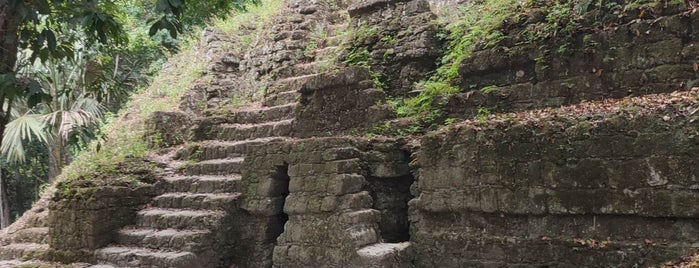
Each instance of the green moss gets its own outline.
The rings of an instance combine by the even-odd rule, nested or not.
[[[152,184],[156,182],[158,177],[157,174],[158,167],[141,159],[135,158],[129,158],[117,163],[100,164],[88,172],[82,173],[78,177],[61,180],[56,184],[57,193],[62,197],[67,198],[73,198],[90,199],[98,188],[108,186],[136,188],[145,184]]]
[[[444,52],[437,70],[428,80],[419,85],[426,89],[444,89],[442,90],[424,90],[418,95],[411,98],[394,100],[397,115],[404,117],[419,117],[418,120],[431,124],[444,124],[439,115],[442,101],[458,91],[479,90],[487,94],[507,94],[511,92],[501,92],[497,85],[480,88],[462,84],[459,69],[474,52],[489,49],[509,51],[516,47],[520,47],[528,51],[539,51],[541,56],[535,59],[537,72],[549,71],[551,59],[568,53],[581,40],[586,49],[593,49],[599,45],[589,34],[578,35],[598,30],[602,25],[607,26],[618,23],[624,15],[622,7],[626,10],[655,7],[663,2],[645,0],[617,2],[619,1],[568,0],[560,1],[538,0],[523,1],[507,0],[470,1],[463,5],[457,15],[448,16],[449,21],[442,22],[443,26],[438,36],[445,41]]]

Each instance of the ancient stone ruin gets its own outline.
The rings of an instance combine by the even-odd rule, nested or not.
[[[457,6],[461,1],[391,0],[333,1],[289,0],[265,31],[259,30],[265,45],[242,51],[227,50],[236,38],[211,28],[202,35],[201,56],[210,59],[208,78],[196,83],[181,101],[180,110],[156,112],[150,119],[148,139],[157,133],[159,158],[126,162],[113,174],[115,181],[140,181],[137,188],[129,184],[73,185],[76,189],[50,192],[17,222],[0,233],[0,267],[227,267],[649,267],[682,260],[691,265],[699,240],[699,90],[686,85],[697,78],[699,14],[670,3],[655,18],[625,21],[613,29],[590,34],[598,48],[592,53],[585,44],[574,44],[568,57],[541,58],[544,52],[520,43],[480,49],[460,63],[459,74],[464,88],[444,102],[446,115],[459,121],[422,135],[402,137],[364,135],[378,126],[402,125],[386,100],[416,94],[415,82],[427,79],[441,56],[437,7]],[[344,58],[348,42],[360,40],[355,34],[376,27],[371,36],[351,45],[368,51],[368,64],[350,66]],[[494,114],[478,115],[481,107],[489,107]],[[497,90],[485,92],[477,89],[496,84]],[[250,101],[244,104],[232,103],[236,96]],[[377,73],[385,85],[376,84]],[[313,36],[322,31],[322,42]]]

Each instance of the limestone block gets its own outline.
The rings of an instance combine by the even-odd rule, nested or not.
[[[329,181],[328,187],[328,193],[334,194],[339,196],[358,192],[363,188],[366,182],[364,176],[357,174],[339,174]]]
[[[147,127],[145,137],[151,146],[159,146],[168,147],[184,143],[192,135],[190,130],[192,122],[190,118],[187,114],[180,112],[167,112],[155,111],[147,120],[145,126]]]
[[[359,1],[353,1],[352,5],[348,9],[350,17],[354,17],[371,12],[374,9],[382,7],[387,7],[391,3],[398,2],[395,0],[361,0]]]
[[[351,194],[344,195],[339,198],[339,203],[338,210],[354,210],[359,209],[370,208],[372,203],[372,199],[370,194],[366,191],[362,191],[362,192]]]

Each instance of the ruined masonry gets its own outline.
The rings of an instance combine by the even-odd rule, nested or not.
[[[307,267],[649,267],[682,260],[691,268],[699,243],[699,90],[685,83],[697,78],[699,15],[672,1],[652,18],[623,20],[616,28],[589,35],[599,49],[592,52],[584,43],[570,48],[572,56],[547,58],[541,47],[526,43],[478,50],[460,64],[459,73],[465,87],[445,101],[445,113],[459,122],[416,138],[363,137],[380,126],[400,126],[406,119],[397,119],[386,100],[420,93],[413,83],[427,78],[440,56],[438,8],[455,8],[460,1],[392,0],[332,1],[287,1],[268,25],[243,26],[237,36],[256,33],[260,39],[246,49],[237,37],[210,28],[203,33],[200,54],[211,61],[205,78],[195,84],[182,100],[179,111],[156,112],[147,123],[150,137],[158,133],[157,157],[126,163],[114,181],[125,178],[143,182],[135,187],[118,184],[51,192],[14,224],[0,233],[0,267]],[[368,51],[368,64],[345,65],[348,46]],[[483,106],[499,113],[475,117]],[[494,85],[497,89],[487,93],[477,88]],[[384,81],[383,90],[375,81],[378,75]],[[368,32],[373,34],[360,40],[357,35]],[[252,100],[241,105],[238,99]]]

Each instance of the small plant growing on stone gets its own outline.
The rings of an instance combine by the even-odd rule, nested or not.
[[[494,92],[498,90],[498,86],[492,85],[484,87],[480,89],[480,91],[486,94],[489,94]]]
[[[492,113],[491,109],[483,107],[479,107],[477,110],[476,121],[480,123],[484,123],[486,122],[488,118]]]
[[[390,35],[386,35],[381,38],[381,42],[385,43],[387,45],[393,45],[397,42],[397,38],[394,36]]]
[[[355,47],[350,50],[343,63],[349,66],[360,66],[369,67],[370,65],[371,56],[369,52],[366,48],[359,48]]]

